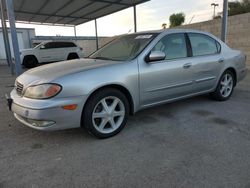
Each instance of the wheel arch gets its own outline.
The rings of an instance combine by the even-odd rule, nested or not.
[[[101,90],[105,89],[110,88],[116,89],[121,92],[125,95],[129,103],[129,112],[132,116],[134,113],[134,108],[135,110],[134,102],[133,98],[131,94],[127,88],[121,85],[117,84],[108,84],[110,85],[105,85],[98,88],[92,91],[90,95],[88,97],[85,103],[86,104],[90,98],[92,96],[96,93],[100,91]],[[84,105],[83,111],[84,109],[86,105]]]
[[[236,69],[232,67],[229,67],[225,69],[223,73],[226,71],[231,71],[233,73],[235,80],[234,87],[236,85],[237,81],[237,74]]]
[[[35,58],[37,61],[38,63],[38,58],[33,54],[28,54],[30,55],[25,55],[23,58],[22,64],[23,64],[26,58],[31,57]]]
[[[79,56],[77,52],[70,52],[69,54],[68,52],[67,59],[68,61],[69,59],[70,56],[74,56],[78,58],[79,58]]]

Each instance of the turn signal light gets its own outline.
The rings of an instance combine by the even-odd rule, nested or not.
[[[68,110],[75,110],[77,108],[77,104],[72,104],[70,105],[62,106],[63,109]]]

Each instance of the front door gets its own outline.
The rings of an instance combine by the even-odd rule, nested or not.
[[[187,48],[185,35],[182,33],[178,33],[176,34],[169,34],[160,39],[153,49],[150,51],[160,51],[165,52],[166,56],[164,60],[151,62],[139,62],[140,88],[140,101],[142,106],[148,106],[170,100],[179,98],[183,96],[189,95],[192,91],[193,79],[193,70],[192,63],[189,61]]]

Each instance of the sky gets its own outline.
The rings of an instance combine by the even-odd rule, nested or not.
[[[223,7],[223,0],[151,0],[151,1],[141,4],[137,6],[137,30],[140,31],[161,29],[161,25],[166,22],[169,27],[169,16],[174,13],[184,12],[186,18],[184,24],[199,22],[208,20],[212,18],[213,14],[213,8],[210,3],[218,3],[220,7],[216,7],[216,12],[221,12]],[[129,8],[122,11],[97,19],[98,31],[98,36],[111,36],[129,33],[134,31],[133,12],[133,8]],[[17,24],[17,27],[35,28],[36,35],[50,36],[54,36],[58,35],[63,36],[74,36],[74,28],[70,27],[49,26],[41,25],[21,24]],[[92,21],[78,26],[77,25],[76,30],[77,36],[95,36],[95,28],[94,21]]]

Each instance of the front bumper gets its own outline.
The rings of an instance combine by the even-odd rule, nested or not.
[[[8,102],[9,109],[13,112],[16,119],[25,125],[32,128],[39,130],[59,130],[80,127],[81,121],[81,117],[83,106],[85,102],[85,96],[79,96],[63,98],[54,98],[46,100],[42,100],[28,99],[24,97],[19,97],[16,93],[14,89],[11,93],[10,97],[6,97]],[[77,108],[74,110],[66,110],[61,107],[69,104],[77,104]]]

